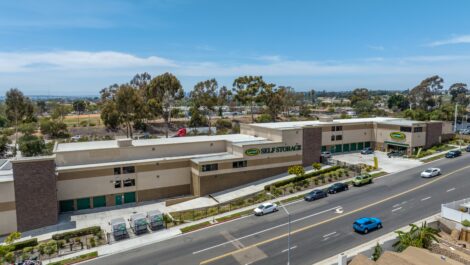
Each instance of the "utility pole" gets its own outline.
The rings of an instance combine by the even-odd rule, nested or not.
[[[457,112],[458,104],[455,105],[454,116],[454,133],[458,132],[457,131],[457,118],[458,114]]]

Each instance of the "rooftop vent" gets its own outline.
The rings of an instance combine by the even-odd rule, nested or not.
[[[118,147],[127,147],[132,146],[132,139],[128,138],[126,139],[118,139],[117,142]]]

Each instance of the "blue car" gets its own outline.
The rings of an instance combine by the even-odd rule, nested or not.
[[[379,218],[371,217],[365,217],[363,218],[358,219],[353,223],[353,227],[354,231],[366,234],[370,231],[382,228],[382,222]]]

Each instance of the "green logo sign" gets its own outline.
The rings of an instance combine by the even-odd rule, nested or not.
[[[406,139],[406,135],[404,133],[400,132],[392,132],[391,134],[390,132],[390,136],[392,139],[399,140],[404,140]]]
[[[245,153],[248,156],[255,156],[260,154],[264,154],[277,153],[283,152],[300,151],[301,149],[301,145],[295,145],[291,146],[284,146],[272,147],[260,148],[262,149],[255,148],[251,148],[246,150]]]
[[[246,155],[249,156],[255,156],[259,154],[260,154],[260,150],[257,148],[249,148],[251,149],[247,149],[245,152]]]

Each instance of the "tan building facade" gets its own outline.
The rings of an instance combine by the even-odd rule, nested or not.
[[[254,181],[286,172],[288,167],[294,165],[302,165],[307,166],[320,161],[321,151],[330,151],[334,153],[359,151],[367,146],[387,151],[393,148],[405,148],[409,153],[415,148],[424,147],[441,142],[445,126],[440,122],[431,123],[389,118],[368,118],[366,119],[330,120],[252,124],[241,124],[240,134],[229,135],[201,136],[160,139],[136,140],[127,139],[95,142],[63,143],[55,146],[53,157],[12,160],[13,170],[11,178],[0,183],[0,234],[18,230],[23,231],[56,223],[58,213],[119,205],[186,196],[203,196]],[[27,212],[34,212],[38,209],[42,210],[37,215],[44,215],[44,222],[36,223],[32,221]],[[20,191],[25,189],[37,195],[37,200],[45,206],[38,206]],[[433,135],[429,136],[429,126],[433,126]],[[29,185],[29,180],[33,180],[34,185]]]

